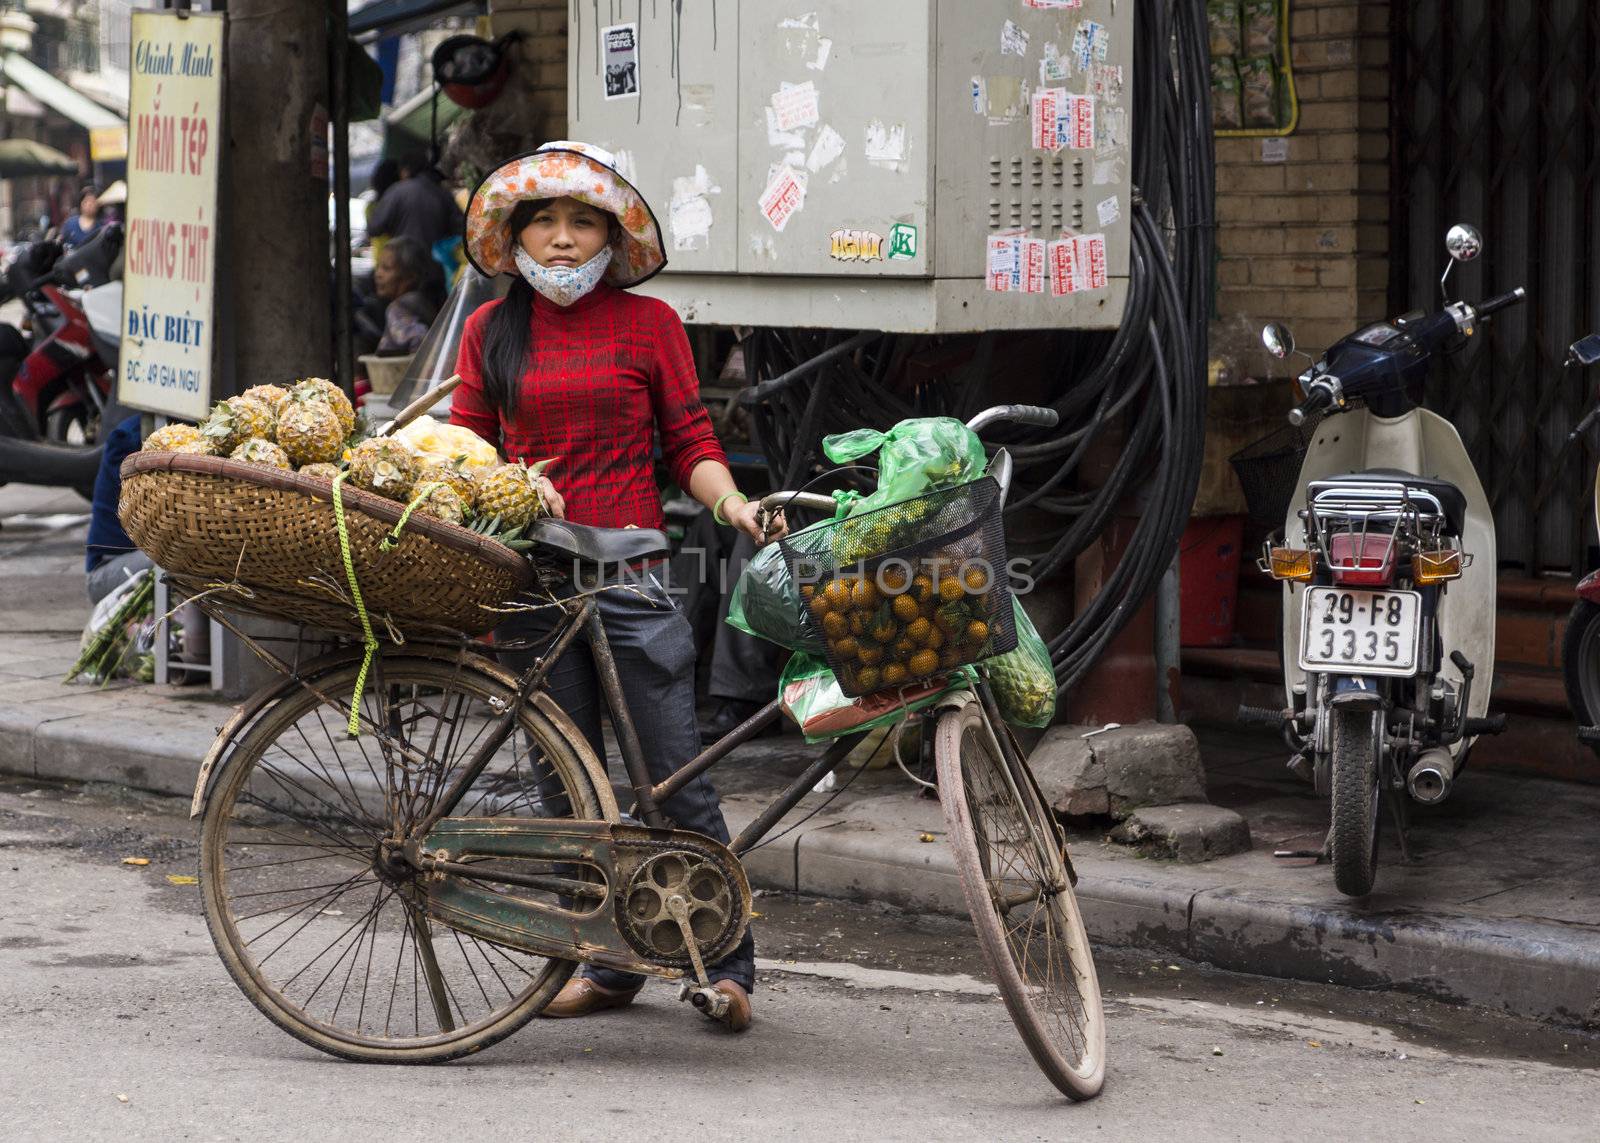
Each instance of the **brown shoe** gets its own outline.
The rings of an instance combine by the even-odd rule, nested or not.
[[[572,1018],[586,1016],[603,1010],[623,1008],[632,1003],[640,989],[617,991],[604,988],[588,978],[573,976],[538,1015],[548,1018]]]
[[[712,984],[713,989],[727,996],[729,1001],[724,1015],[720,1017],[708,1017],[724,1025],[732,1032],[738,1033],[746,1031],[753,1021],[752,1007],[749,995],[743,987],[734,981],[723,979]]]

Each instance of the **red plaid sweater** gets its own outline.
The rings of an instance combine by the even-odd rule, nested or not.
[[[567,518],[578,523],[606,527],[662,527],[665,521],[653,468],[653,432],[658,430],[667,470],[680,487],[687,488],[690,471],[703,460],[726,460],[699,395],[699,383],[683,324],[665,302],[602,285],[565,309],[535,295],[529,364],[519,383],[514,413],[508,416],[491,406],[484,394],[482,348],[487,321],[499,302],[486,303],[467,320],[457,366],[462,382],[452,397],[451,422],[469,428],[515,460],[554,459],[545,472],[565,501]]]

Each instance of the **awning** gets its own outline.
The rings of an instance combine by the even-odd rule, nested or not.
[[[126,127],[126,121],[82,95],[20,55],[6,52],[0,67],[7,81],[14,83],[40,103],[89,130]]]
[[[482,15],[488,10],[486,0],[375,0],[349,15],[348,34],[354,38],[375,34],[392,35],[422,27],[442,17],[456,15]]]

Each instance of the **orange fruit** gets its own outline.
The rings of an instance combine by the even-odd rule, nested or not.
[[[917,619],[921,613],[917,600],[908,594],[896,596],[892,605],[893,614],[898,618],[907,622]]]
[[[891,643],[898,633],[898,628],[892,620],[886,618],[872,626],[869,633],[874,640],[880,643]]]
[[[904,682],[908,676],[905,666],[899,663],[892,663],[882,669],[881,676],[882,683],[887,686],[895,686]]]
[[[918,652],[909,660],[909,671],[912,678],[925,678],[936,672],[939,666],[939,654],[931,649],[925,649]]]
[[[813,597],[815,593],[815,586],[811,584],[803,584],[800,589],[803,599],[810,601]]]
[[[918,600],[925,600],[931,598],[934,593],[933,580],[926,574],[918,574],[912,581],[911,590]]]
[[[856,611],[849,614],[849,625],[851,634],[859,637],[868,633],[871,617],[867,612]]]
[[[880,597],[876,587],[869,578],[863,578],[855,583],[851,589],[851,599],[854,606],[864,611],[871,611],[878,605]]]
[[[945,603],[953,602],[961,597],[963,593],[963,586],[960,580],[953,576],[942,578],[938,586],[939,598]]]
[[[970,643],[980,645],[989,638],[989,625],[982,620],[973,620],[968,623],[965,632],[965,640]]]
[[[889,563],[879,568],[877,575],[877,584],[886,592],[892,594],[899,594],[905,590],[909,581],[909,572],[903,565],[895,563]]]
[[[843,610],[850,604],[850,584],[842,579],[834,579],[824,589],[823,594],[826,599],[831,610]]]
[[[832,645],[832,649],[838,658],[849,660],[859,658],[860,644],[854,637],[846,637],[835,641]]]
[[[816,595],[809,602],[808,606],[813,616],[820,621],[822,620],[829,610],[827,599],[824,595]]]
[[[875,666],[863,666],[854,675],[855,689],[869,692],[877,689],[883,683],[882,672]]]
[[[941,668],[948,670],[953,669],[961,663],[962,658],[959,648],[952,643],[942,651],[938,658]]]
[[[822,624],[824,635],[831,640],[835,640],[845,637],[849,631],[849,625],[845,615],[838,612],[829,612],[822,617]]]
[[[937,651],[945,643],[946,637],[945,631],[935,624],[930,624],[928,635],[923,641],[926,646]]]
[[[895,658],[903,662],[908,659],[920,649],[917,644],[908,638],[902,637],[894,644],[892,651]]]
[[[962,575],[962,581],[967,591],[973,594],[981,594],[989,589],[991,578],[987,568],[973,566],[967,568]]]
[[[918,644],[929,645],[929,639],[930,633],[936,630],[930,620],[923,618],[918,618],[909,624],[906,629],[907,637]]]
[[[885,653],[881,647],[870,644],[862,644],[859,649],[859,658],[862,663],[869,667],[875,666],[882,662]]]

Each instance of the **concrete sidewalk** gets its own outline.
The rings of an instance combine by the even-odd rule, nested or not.
[[[1600,1022],[1600,788],[1469,771],[1448,804],[1415,817],[1411,837],[1415,864],[1402,867],[1392,841],[1385,845],[1377,892],[1360,904],[1339,897],[1327,867],[1288,867],[1270,857],[1274,848],[1315,848],[1326,829],[1326,806],[1282,770],[1283,750],[1272,738],[1225,728],[1200,729],[1212,800],[1248,817],[1255,850],[1200,866],[1147,860],[1105,841],[1101,832],[1074,832],[1072,851],[1085,913],[1095,941],[1161,950],[1237,971],[1412,992],[1569,1024]],[[200,760],[231,708],[192,688],[63,686],[58,682],[75,656],[84,609],[51,588],[66,572],[48,527],[8,523],[0,536],[0,566],[11,586],[0,608],[0,770],[50,779],[117,783],[188,797]],[[753,884],[817,895],[871,899],[908,908],[962,914],[965,910],[939,807],[893,768],[840,774],[842,790],[809,797],[747,861]],[[715,772],[735,831],[816,754],[795,736],[752,742]]]

